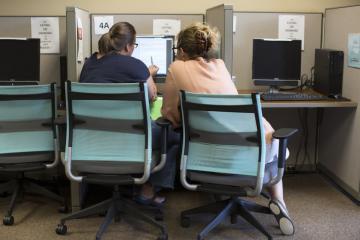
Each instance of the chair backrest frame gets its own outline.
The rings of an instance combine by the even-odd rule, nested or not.
[[[49,100],[50,102],[51,110],[50,123],[47,119],[37,118],[37,116],[32,113],[22,117],[29,119],[30,118],[35,120],[30,120],[22,119],[18,116],[13,119],[7,119],[11,122],[14,123],[27,131],[37,131],[29,122],[33,121],[38,122],[44,128],[48,127],[51,128],[52,136],[53,140],[54,147],[53,145],[54,156],[54,160],[44,164],[46,168],[52,168],[56,166],[59,161],[58,128],[55,124],[55,119],[57,115],[56,86],[55,82],[50,84],[42,85],[27,85],[21,86],[17,85],[9,86],[0,86],[1,89],[0,92],[5,92],[0,94],[0,101],[2,102],[6,101],[6,102],[10,101],[14,103],[18,102],[35,101],[39,100],[44,107],[44,101]],[[41,154],[42,152],[27,151],[29,152],[21,152],[10,154],[14,156],[27,155]],[[6,128],[2,130],[6,132]],[[25,111],[19,114],[24,114]],[[43,119],[41,120],[36,120],[37,119]]]
[[[210,96],[205,94],[198,94],[182,91],[180,92],[181,108],[183,127],[183,137],[181,159],[181,181],[185,188],[191,190],[195,190],[200,186],[197,184],[189,183],[187,179],[188,154],[189,152],[189,135],[191,131],[189,121],[189,111],[220,112],[249,113],[253,113],[255,117],[257,132],[256,130],[257,135],[256,139],[252,139],[253,142],[255,140],[259,147],[259,148],[256,184],[254,188],[249,188],[245,189],[248,196],[254,196],[260,194],[262,188],[263,182],[265,163],[265,137],[262,122],[262,114],[259,94],[233,95],[210,95],[215,98],[217,97],[236,98],[246,97],[251,98],[251,104],[220,104],[195,103],[188,100],[187,96]]]
[[[83,180],[83,176],[75,175],[72,171],[71,163],[72,159],[73,136],[74,130],[74,124],[76,125],[79,120],[73,110],[73,105],[74,101],[83,100],[88,101],[100,101],[104,100],[119,101],[134,101],[141,102],[143,118],[142,122],[145,139],[144,169],[142,177],[133,178],[135,184],[141,184],[146,182],[150,175],[151,161],[151,124],[148,97],[148,91],[147,84],[142,82],[138,83],[124,83],[126,84],[119,83],[113,84],[91,83],[73,83],[67,80],[66,85],[66,94],[67,116],[67,123],[66,156],[65,166],[67,175],[71,180],[80,182]],[[83,86],[87,86],[100,87],[104,86],[108,87],[113,86],[121,87],[121,85],[136,86],[138,87],[139,91],[134,93],[120,93],[116,92],[112,93],[80,92],[72,90],[72,85]]]

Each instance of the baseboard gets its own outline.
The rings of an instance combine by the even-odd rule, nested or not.
[[[334,184],[336,188],[344,194],[357,205],[360,206],[360,193],[356,191],[353,189],[339,178],[325,167],[325,166],[319,163],[318,166],[318,168],[322,174],[324,176],[333,184]]]

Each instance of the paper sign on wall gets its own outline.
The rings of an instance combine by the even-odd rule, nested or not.
[[[348,39],[348,66],[351,67],[360,68],[360,33],[354,34],[356,33],[351,33],[353,34],[349,34]]]
[[[279,15],[278,30],[278,38],[280,39],[301,40],[302,42],[302,50],[304,50],[304,40],[305,16],[303,15]]]
[[[114,22],[114,17],[112,16],[95,16],[94,19],[94,29],[95,35],[101,35],[107,33],[112,26]]]
[[[181,22],[180,20],[168,19],[154,19],[153,22],[153,34],[156,35],[176,35],[180,32],[181,26]]]
[[[57,17],[32,17],[31,20],[31,37],[34,38],[39,38],[40,40],[40,52],[43,53],[60,53],[60,49],[59,28],[59,18]]]

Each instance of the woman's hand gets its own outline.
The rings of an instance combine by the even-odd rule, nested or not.
[[[148,68],[151,76],[154,77],[157,73],[159,69],[160,68],[155,65],[150,65]]]

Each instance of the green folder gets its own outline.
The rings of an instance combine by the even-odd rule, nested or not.
[[[162,116],[161,114],[161,110],[163,99],[163,98],[158,96],[156,100],[155,101],[151,103],[150,110],[151,119],[154,120],[155,120]]]

